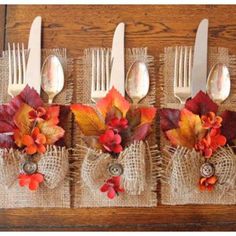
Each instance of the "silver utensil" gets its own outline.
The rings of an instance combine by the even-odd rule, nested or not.
[[[114,86],[121,94],[123,97],[125,94],[125,68],[124,49],[124,38],[125,24],[120,22],[116,28],[113,38],[112,49],[111,55],[112,61],[111,75],[110,84],[110,88]]]
[[[175,55],[174,76],[174,96],[179,99],[180,103],[184,104],[187,99],[191,96],[191,80],[192,60],[192,47],[184,47],[180,46],[175,48]]]
[[[227,66],[221,63],[218,63],[213,66],[209,74],[207,81],[207,92],[211,99],[217,103],[221,103],[227,99],[230,93],[230,90],[231,84],[229,71]]]
[[[191,94],[193,98],[201,89],[204,93],[206,90],[207,68],[207,55],[208,35],[208,19],[203,19],[199,24],[196,36],[194,50],[193,62],[192,73]]]
[[[25,88],[26,84],[26,74],[25,55],[24,44],[22,44],[21,49],[19,43],[17,45],[17,50],[14,42],[12,51],[9,42],[8,45],[8,50],[9,68],[9,75],[8,90],[8,94],[13,97],[16,96]]]
[[[102,98],[106,96],[107,92],[109,91],[110,85],[110,52],[109,50],[101,49],[93,49],[92,52],[92,71],[91,92],[91,100],[95,102]]]
[[[30,32],[28,45],[29,53],[29,54],[26,71],[26,81],[29,86],[32,87],[40,94],[41,86],[41,26],[42,20],[41,16],[37,16],[32,23]]]
[[[137,61],[133,63],[129,69],[128,74],[127,72],[126,84],[125,89],[126,87],[126,92],[128,95],[132,100],[134,104],[138,104],[147,94],[149,90],[149,85],[150,81],[149,80],[149,76],[148,69],[145,63],[140,61]]]
[[[64,86],[64,73],[62,65],[58,57],[54,55],[49,55],[45,60],[45,61],[42,68],[42,89],[43,89],[45,93],[47,93],[49,99],[48,103],[50,104],[52,103],[55,96],[61,92]]]

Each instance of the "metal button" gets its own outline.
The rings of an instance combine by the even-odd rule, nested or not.
[[[204,177],[208,178],[214,175],[215,169],[214,171],[214,166],[212,164],[208,163],[205,163],[201,166],[200,171],[201,175]]]
[[[113,176],[119,176],[123,174],[123,168],[121,164],[116,163],[112,163],[108,165],[108,169],[109,173]]]
[[[29,161],[25,161],[27,162],[23,163],[22,167],[23,171],[27,174],[32,174],[36,172],[37,170],[37,164],[35,162]]]

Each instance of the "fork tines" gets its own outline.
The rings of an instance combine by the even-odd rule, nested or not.
[[[174,75],[174,95],[179,99],[181,103],[183,103],[190,97],[191,93],[190,87],[191,85],[191,80],[192,60],[192,47],[188,47],[186,46],[184,47],[180,46],[175,48],[175,54]]]
[[[9,42],[8,44],[8,50],[9,70],[9,77],[8,88],[8,92],[11,96],[15,96],[20,92],[22,91],[26,84],[26,70],[25,53],[24,44],[20,45],[21,44],[17,43],[17,47],[15,43],[12,44],[12,50]]]
[[[91,95],[91,99],[96,102],[99,99],[105,96],[109,89],[110,69],[110,54],[109,50],[103,49],[93,49],[92,52],[92,70]]]

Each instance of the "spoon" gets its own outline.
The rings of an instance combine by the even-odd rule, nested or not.
[[[207,87],[206,89],[208,94],[212,100],[219,104],[226,100],[228,97],[230,93],[230,85],[231,87],[230,76],[229,71],[227,66],[221,63],[218,63],[213,66],[209,74],[207,81]]]
[[[140,61],[135,61],[131,66],[128,71],[126,81],[126,92],[128,95],[132,100],[134,104],[138,104],[147,94],[149,89],[149,85],[150,81],[149,80],[149,76],[148,69],[145,63]]]
[[[42,69],[42,88],[46,94],[47,94],[49,99],[47,103],[52,104],[54,97],[61,92],[64,86],[64,74],[62,65],[58,57],[54,55],[49,55],[45,60]]]

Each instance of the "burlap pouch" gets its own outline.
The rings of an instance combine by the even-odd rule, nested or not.
[[[217,176],[218,180],[213,191],[200,191],[198,185],[200,177],[200,166],[204,163],[204,159],[198,152],[181,147],[169,147],[170,143],[166,139],[163,133],[161,133],[161,148],[162,154],[161,177],[161,203],[173,205],[182,204],[236,204],[236,190],[235,186],[236,170],[236,156],[231,147],[227,147],[221,148],[209,159],[209,163],[213,164],[215,169],[215,175]],[[174,96],[173,89],[174,67],[174,62],[175,48],[170,47],[165,49],[164,52],[160,57],[160,62],[161,66],[160,71],[161,89],[162,93],[161,102],[161,107],[170,108],[177,108],[182,109],[178,101]],[[223,110],[227,109],[232,110],[236,110],[235,75],[236,75],[235,65],[235,56],[229,54],[227,49],[223,48],[210,48],[208,58],[208,71],[216,63],[220,62],[225,64],[229,67],[230,71],[232,85],[231,89],[231,93],[229,97],[219,108],[219,110]]]
[[[149,207],[156,206],[157,202],[157,197],[156,193],[157,187],[157,173],[159,157],[156,143],[156,124],[153,124],[153,133],[146,142],[138,142],[131,145],[121,153],[117,160],[112,159],[109,154],[105,154],[89,148],[84,143],[82,134],[76,124],[73,134],[73,143],[75,147],[73,155],[74,161],[74,173],[73,196],[72,203],[74,207],[109,207],[113,206],[124,207]],[[79,69],[76,80],[76,101],[74,102],[89,104],[91,103],[90,95],[91,91],[91,49],[86,49],[83,56],[77,61]],[[134,61],[139,60],[143,61],[149,66],[150,82],[150,90],[148,96],[142,101],[142,105],[156,105],[156,81],[154,75],[154,64],[153,57],[147,54],[147,49],[141,48],[136,49],[126,49],[126,71]],[[112,162],[118,163],[123,166],[122,183],[126,192],[119,194],[119,196],[112,200],[107,198],[106,194],[100,192],[100,187],[109,176],[107,166]]]
[[[0,199],[0,208],[10,208],[33,207],[70,207],[70,180],[68,175],[70,155],[66,147],[48,146],[45,154],[41,156],[38,162],[38,172],[44,175],[44,181],[36,191],[31,191],[26,187],[20,187],[17,178],[20,172],[20,164],[24,159],[22,153],[16,150],[10,150],[0,149],[0,184],[1,188]],[[42,51],[42,60],[44,60],[48,55],[53,54],[58,56],[63,66],[65,74],[65,84],[62,92],[55,98],[54,102],[63,105],[71,103],[73,95],[73,82],[72,78],[73,64],[73,60],[67,58],[66,49],[46,49]],[[0,93],[0,103],[6,103],[11,99],[7,93],[8,79],[8,57],[7,52],[3,52],[3,56],[0,60],[0,78],[1,82]],[[65,143],[67,147],[71,147],[71,131],[72,125],[71,114],[66,117],[66,118],[61,125],[65,131]],[[42,92],[42,97],[45,103],[47,101],[47,95]]]

